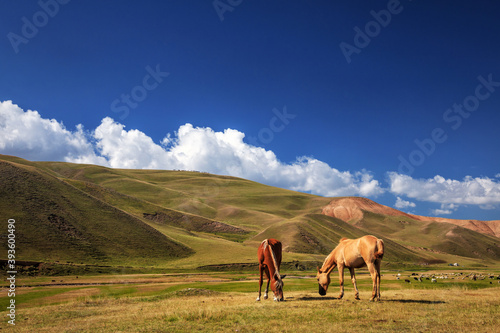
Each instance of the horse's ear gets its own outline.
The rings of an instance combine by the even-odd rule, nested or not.
[[[321,267],[317,266],[317,270],[320,275],[322,273],[320,268]]]
[[[281,279],[284,279],[286,277],[286,273],[285,275],[281,275]]]

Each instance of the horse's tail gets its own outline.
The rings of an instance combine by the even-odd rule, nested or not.
[[[383,258],[384,252],[384,243],[382,239],[377,239],[376,246],[377,251],[374,254],[375,258],[380,260]]]

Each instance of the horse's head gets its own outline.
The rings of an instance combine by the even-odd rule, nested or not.
[[[318,273],[317,274],[316,278],[318,282],[319,286],[319,293],[321,296],[325,296],[329,285],[330,283],[330,274],[333,269],[336,266],[334,265],[329,269],[324,271],[318,267],[317,268]]]
[[[287,276],[285,275],[279,275],[279,273],[275,273],[274,277],[273,275],[273,280],[271,284],[271,288],[274,294],[274,300],[277,301],[282,301],[284,300],[283,291],[283,285],[284,287],[283,279]]]

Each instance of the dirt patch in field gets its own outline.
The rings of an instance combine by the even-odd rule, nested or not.
[[[419,247],[411,246],[407,245],[406,247],[409,249],[414,250],[421,250],[430,252],[440,254],[445,254],[445,252],[437,250],[431,248],[423,247]],[[432,261],[432,263],[443,263],[447,261],[439,260],[437,261]],[[431,263],[430,261],[429,263]]]
[[[215,291],[206,289],[198,288],[188,288],[186,289],[180,290],[175,292],[175,295],[178,296],[212,296],[222,294],[219,292]]]
[[[43,297],[34,299],[29,301],[22,304],[22,307],[34,307],[42,305],[47,305],[51,304],[64,303],[77,300],[81,298],[89,297],[99,295],[101,291],[99,288],[82,288],[80,289],[76,289],[50,296]],[[20,295],[24,294],[28,294],[34,290],[30,288],[22,288],[21,292],[19,292]]]
[[[59,302],[65,302],[83,297],[88,297],[92,296],[97,295],[101,292],[99,288],[81,288],[83,289],[78,289],[69,291],[64,293],[48,297],[41,299],[45,302],[51,303],[54,302],[54,303]]]

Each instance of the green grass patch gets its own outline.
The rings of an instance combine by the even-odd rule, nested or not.
[[[43,298],[49,297],[64,293],[72,290],[81,289],[76,287],[74,288],[54,288],[38,287],[28,291],[30,292],[20,294],[18,287],[15,297],[0,297],[0,311],[6,311],[6,308],[10,302],[11,299],[15,299],[16,303],[16,307],[27,303],[31,303]]]

